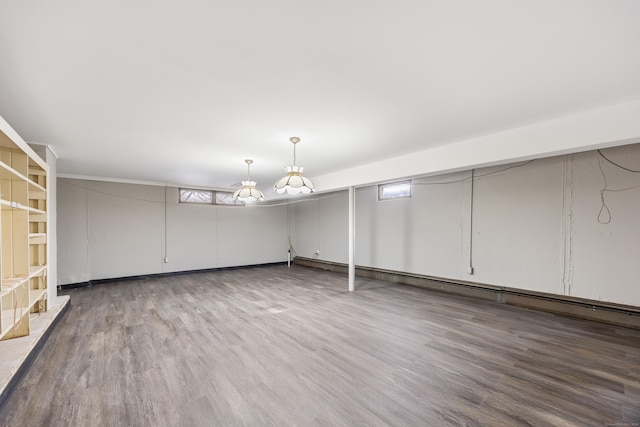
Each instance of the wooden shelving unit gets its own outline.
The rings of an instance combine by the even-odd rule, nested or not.
[[[6,132],[0,129],[0,309],[0,340],[28,335],[30,331],[30,314],[47,311],[47,188],[48,166],[10,129]]]

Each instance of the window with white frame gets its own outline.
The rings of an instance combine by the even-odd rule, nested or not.
[[[411,198],[411,180],[404,181],[400,181],[391,183],[382,184],[378,185],[378,201],[395,199],[402,198]]]
[[[179,191],[179,202],[189,204],[227,205],[240,206],[245,204],[241,201],[233,199],[233,193],[229,192],[181,188]]]

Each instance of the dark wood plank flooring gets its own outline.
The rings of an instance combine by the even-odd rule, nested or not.
[[[71,307],[0,414],[1,426],[301,426],[609,426],[640,425],[640,331],[371,280],[357,279],[357,292],[348,294],[346,276],[298,267],[273,266],[122,282],[66,291],[71,295]]]

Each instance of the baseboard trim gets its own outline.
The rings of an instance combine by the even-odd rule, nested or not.
[[[523,307],[625,327],[640,329],[640,307],[532,291],[502,286],[498,286],[466,281],[459,281],[443,278],[375,268],[370,267],[356,266],[356,276],[380,280],[403,285],[415,286],[435,291],[444,292]],[[295,265],[348,274],[348,264],[301,257],[294,257],[293,264]]]
[[[158,273],[140,275],[90,280],[85,282],[81,282],[68,284],[58,285],[58,289],[62,290],[67,289],[71,289],[94,286],[103,284],[136,280],[145,280],[153,278],[159,278],[204,273],[228,270],[265,267],[283,265],[287,265],[286,261],[278,262],[246,265],[222,267],[203,269],[178,271],[174,272]]]

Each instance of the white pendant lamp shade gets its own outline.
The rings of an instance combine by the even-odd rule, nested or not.
[[[280,194],[286,193],[291,195],[295,195],[301,193],[308,194],[314,191],[314,187],[310,180],[302,176],[303,167],[292,165],[285,168],[287,175],[280,179],[275,186],[275,191]]]
[[[252,201],[261,201],[265,199],[263,193],[256,188],[256,182],[251,180],[250,173],[250,164],[254,162],[248,159],[244,161],[247,163],[248,173],[248,178],[246,181],[242,181],[242,188],[236,191],[233,195],[233,200],[237,199],[243,201],[251,202]]]
[[[291,137],[290,140],[294,145],[294,158],[293,165],[285,167],[286,175],[277,182],[274,187],[275,191],[279,194],[287,193],[288,195],[307,194],[316,191],[311,181],[303,176],[302,173],[304,168],[296,165],[296,145],[301,139],[297,137]]]

